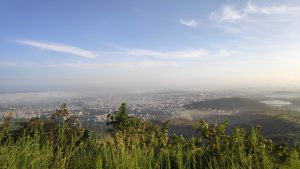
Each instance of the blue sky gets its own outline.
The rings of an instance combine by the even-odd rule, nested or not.
[[[269,87],[300,87],[300,31],[300,2],[290,0],[284,1],[244,1],[220,0],[210,1],[188,0],[154,0],[144,1],[136,0],[118,1],[90,0],[86,1],[76,0],[53,0],[49,1],[41,0],[0,0],[0,90],[45,88],[46,89],[55,88],[63,89],[68,88],[81,88],[111,86],[151,86],[197,88],[212,86],[218,88],[225,87],[256,87],[260,86]]]

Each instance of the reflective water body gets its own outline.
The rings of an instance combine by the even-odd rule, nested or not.
[[[262,102],[269,105],[274,106],[280,107],[288,105],[289,105],[293,104],[289,101],[281,100],[266,100],[264,101],[260,101]]]

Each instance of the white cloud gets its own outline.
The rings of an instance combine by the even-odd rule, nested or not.
[[[87,58],[96,58],[97,56],[97,54],[91,51],[68,45],[64,44],[60,44],[51,42],[46,42],[27,40],[16,40],[15,42],[19,43],[20,44],[31,46],[42,49],[52,51],[64,53],[70,54]]]
[[[155,61],[151,61],[147,60],[149,61],[145,61],[129,62],[120,63],[104,64],[109,67],[124,68],[143,68],[141,69],[150,68],[157,68],[162,67],[160,68],[173,67],[178,67],[179,65],[178,63],[173,61],[173,62]]]
[[[279,42],[283,43],[283,41],[296,41],[300,39],[300,37],[298,33],[300,28],[300,5],[287,5],[283,3],[279,4],[277,3],[260,4],[251,2],[247,2],[243,7],[238,8],[228,5],[218,10],[211,12],[210,16],[211,24],[217,28],[223,29],[224,32],[234,34],[238,34],[245,39],[250,38],[254,38],[259,39],[255,44],[261,44],[266,41]],[[250,44],[245,44],[244,48],[245,47]]]
[[[225,32],[230,33],[239,34],[237,33],[242,33],[242,31],[238,28],[228,25],[224,25],[226,26],[219,26],[224,29]]]
[[[96,70],[105,69],[105,70],[113,68],[114,70],[119,69],[139,69],[158,68],[167,68],[165,67],[172,68],[178,67],[180,66],[178,62],[172,61],[153,61],[148,60],[144,61],[125,62],[111,63],[72,63],[54,64],[50,64],[42,65],[43,67],[51,67],[55,68],[66,67],[72,68],[87,69],[92,69]],[[40,65],[42,64],[38,64],[35,66],[42,66]]]
[[[213,21],[228,23],[232,23],[240,21],[266,21],[270,20],[275,21],[281,21],[290,19],[290,17],[299,16],[300,16],[300,6],[275,5],[274,6],[268,5],[270,6],[259,6],[249,1],[246,6],[240,9],[237,9],[231,6],[224,6],[221,10],[215,11],[210,14],[210,19],[215,20]],[[277,18],[269,18],[273,16],[273,15]]]
[[[128,69],[141,69],[162,68],[173,68],[180,67],[179,63],[175,61],[159,61],[145,60],[143,61],[123,62],[102,63],[97,62],[89,63],[91,62],[85,63],[80,63],[76,62],[70,63],[46,63],[26,62],[2,62],[0,63],[0,67],[16,67],[21,68],[19,67],[26,68],[28,67],[43,68],[47,67],[52,68],[72,68],[81,69],[102,70],[106,70],[111,69],[115,70],[119,69],[123,70]]]
[[[254,4],[253,4],[250,0],[245,8],[244,8],[243,12],[246,14],[266,14],[270,15],[275,14],[281,14],[296,15],[300,16],[300,6],[288,6],[284,5],[278,6],[268,6],[260,7]]]
[[[241,52],[234,50],[222,49],[215,55],[220,58],[224,58],[229,56],[233,56],[236,55],[241,54]]]
[[[189,27],[194,27],[198,26],[198,22],[196,20],[192,19],[187,19],[189,20],[184,19],[180,19],[179,22],[179,23]]]
[[[134,48],[132,49],[121,49],[125,52],[123,53],[132,56],[149,56],[163,58],[197,58],[201,57],[206,56],[208,55],[208,51],[204,49],[185,50],[177,51],[157,51],[153,50],[141,49]]]
[[[17,40],[14,42],[21,44],[31,46],[42,49],[52,51],[65,53],[79,56],[87,58],[95,58],[100,55],[112,56],[118,56],[122,55],[131,56],[137,57],[135,56],[145,56],[154,58],[167,59],[177,59],[200,58],[200,57],[208,55],[208,51],[204,49],[179,50],[169,51],[161,51],[145,49],[135,48],[125,48],[117,46],[113,47],[117,49],[115,51],[97,52],[97,53],[79,48],[72,46],[68,45],[49,42],[45,42],[28,40]]]
[[[234,8],[230,6],[224,6],[222,10],[217,12],[213,12],[210,14],[210,18],[216,21],[223,22],[234,22],[238,20],[242,19],[242,16],[239,11],[238,11]]]

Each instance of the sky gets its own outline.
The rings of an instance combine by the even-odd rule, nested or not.
[[[241,0],[237,1],[229,0],[213,0],[209,1],[191,0],[92,0],[25,0],[0,0],[0,91],[15,90],[82,89],[108,87],[119,87],[144,88],[148,87],[177,88],[188,88],[201,89],[207,87],[219,89],[229,87],[267,87],[300,88],[300,1],[292,0],[283,1],[279,0]]]

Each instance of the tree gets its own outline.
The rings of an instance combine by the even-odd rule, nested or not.
[[[108,126],[112,126],[114,131],[126,130],[127,129],[131,127],[139,127],[139,126],[141,123],[142,122],[138,119],[134,117],[129,116],[127,113],[126,107],[126,103],[122,103],[118,111],[117,111],[113,114],[108,114],[107,117],[109,121],[105,124]]]

